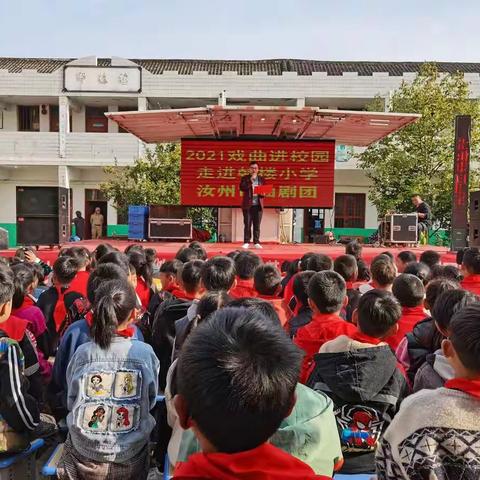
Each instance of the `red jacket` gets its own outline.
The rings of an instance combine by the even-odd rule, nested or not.
[[[74,279],[68,288],[69,292],[75,292],[80,293],[83,297],[87,298],[87,285],[90,273],[86,271],[79,271],[76,275]]]
[[[331,477],[316,475],[308,465],[287,453],[268,443],[264,443],[257,448],[247,451],[232,454],[220,453],[212,453],[208,454],[200,453],[191,455],[185,463],[178,463],[173,478],[177,480],[185,480],[189,479],[202,480],[311,480],[327,480]]]
[[[281,325],[284,326],[286,323],[288,319],[287,313],[284,308],[283,305],[283,299],[275,296],[264,296],[257,293],[258,297],[258,298],[262,299],[271,303],[275,310],[280,320]]]
[[[254,287],[254,283],[253,279],[241,279],[237,276],[236,282],[236,286],[229,291],[229,295],[234,298],[255,297],[258,295]]]
[[[306,382],[314,364],[313,358],[315,354],[319,352],[320,347],[325,343],[336,338],[341,335],[351,336],[357,333],[357,328],[352,324],[347,322],[337,315],[333,314],[317,314],[312,317],[311,322],[298,330],[297,334],[294,338],[294,343],[306,353],[303,361],[300,379],[302,383]]]
[[[461,287],[466,290],[471,292],[477,295],[480,295],[480,274],[475,274],[473,275],[469,275],[466,277],[464,279],[461,283]]]
[[[416,324],[420,321],[426,318],[427,315],[422,305],[416,307],[402,307],[402,316],[398,323],[399,328],[396,334],[385,339],[385,342],[389,344],[391,348],[395,351],[406,334],[412,332]]]
[[[150,288],[146,283],[142,276],[137,276],[137,281],[136,292],[139,298],[144,309],[147,309],[149,305],[151,293]]]

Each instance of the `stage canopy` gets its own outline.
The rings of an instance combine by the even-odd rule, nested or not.
[[[314,107],[255,107],[233,106],[210,106],[195,108],[104,113],[107,117],[116,122],[123,128],[147,143],[157,143],[177,141],[183,138],[198,138],[234,139],[242,137],[250,137],[289,140],[334,140],[338,143],[353,146],[367,146],[416,121],[421,116],[416,114],[347,111],[322,109]]]

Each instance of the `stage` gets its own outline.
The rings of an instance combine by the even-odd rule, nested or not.
[[[324,253],[334,258],[345,253],[345,247],[341,245],[297,244],[284,244],[264,243],[262,249],[249,249],[258,254],[265,261],[276,261],[280,263],[286,260],[291,261],[299,258],[306,253],[311,251],[319,253]],[[436,250],[441,254],[443,263],[455,264],[455,252],[449,252],[446,247],[424,246],[413,248],[384,248],[365,245],[363,249],[363,258],[368,264],[377,255],[387,250],[396,255],[403,250],[413,250],[419,256],[424,250]],[[173,259],[176,253],[185,243],[179,242],[144,242],[140,244],[146,248],[155,248],[159,259]],[[242,247],[241,243],[207,243],[202,243],[209,256],[222,255]],[[43,261],[52,264],[58,256],[58,248],[41,247],[37,254]],[[64,247],[73,246],[84,246],[92,252],[101,241],[93,240],[65,244]],[[104,239],[105,241],[122,251],[130,244],[137,243],[125,240]],[[0,256],[13,256],[15,251],[11,249],[0,251]]]

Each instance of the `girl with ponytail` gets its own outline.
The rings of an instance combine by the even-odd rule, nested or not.
[[[137,277],[137,281],[136,292],[141,302],[142,306],[145,310],[148,308],[152,294],[153,270],[152,260],[151,257],[147,258],[145,251],[135,248],[131,248],[127,254],[130,263],[135,269]]]
[[[58,478],[139,478],[146,478],[148,471],[148,441],[155,422],[150,412],[155,405],[158,386],[159,362],[150,346],[134,338],[134,328],[132,324],[137,314],[137,300],[134,288],[125,278],[103,282],[95,293],[90,331],[92,341],[79,346],[69,364],[67,372],[68,393],[67,398],[69,434],[57,470]]]

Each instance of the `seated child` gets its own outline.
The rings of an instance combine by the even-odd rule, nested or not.
[[[435,323],[431,315],[416,323],[411,333],[407,333],[400,343],[396,351],[397,358],[406,370],[410,384],[412,386],[417,371],[425,361],[427,355],[434,352],[440,348],[441,338],[435,326]],[[431,313],[438,297],[444,292],[459,289],[459,284],[450,280],[439,278],[429,282],[426,288],[426,292],[424,302],[424,308]]]
[[[307,385],[316,390],[322,391],[332,398],[345,461],[341,472],[350,474],[375,472],[375,450],[382,434],[397,411],[402,400],[407,392],[406,381],[397,367],[396,357],[384,340],[398,329],[397,323],[401,316],[401,308],[398,302],[390,293],[379,290],[371,290],[361,297],[352,319],[357,328],[357,332],[349,336],[342,335],[331,341],[324,343],[315,357],[315,366],[309,378]]]
[[[283,306],[283,299],[279,296],[282,288],[281,284],[282,280],[280,272],[276,266],[272,264],[263,264],[256,269],[254,275],[254,286],[259,298],[269,301],[275,309],[279,318],[281,325],[285,325],[287,321],[287,313]]]
[[[361,244],[356,240],[355,240],[348,243],[345,248],[345,254],[354,256],[357,262],[358,272],[358,282],[369,282],[371,278],[371,274],[369,268],[365,262],[362,258],[362,252],[363,248]]]
[[[95,293],[91,328],[91,341],[80,346],[73,356],[67,370],[68,399],[67,404],[69,411],[67,422],[69,432],[57,469],[57,475],[60,479],[83,478],[146,478],[148,471],[148,441],[155,422],[150,412],[155,405],[158,386],[157,382],[159,362],[150,346],[133,338],[134,331],[131,326],[136,314],[136,298],[135,291],[125,278],[102,283]]]
[[[462,289],[444,291],[439,296],[432,310],[432,322],[436,332],[432,335],[433,339],[430,350],[426,353],[424,363],[419,367],[414,378],[413,388],[414,392],[424,389],[434,389],[443,386],[445,382],[453,377],[453,370],[444,355],[441,349],[441,344],[444,339],[449,337],[449,327],[451,319],[456,312],[467,306],[478,302],[478,297],[470,292]]]
[[[47,361],[50,354],[50,345],[45,318],[42,312],[36,305],[36,301],[33,297],[32,294],[36,286],[36,276],[32,265],[25,263],[21,263],[12,266],[12,270],[15,280],[15,290],[12,301],[12,313],[15,317],[23,319],[27,321],[27,327],[34,337],[36,342],[37,351],[40,368],[40,372],[45,383],[49,383],[52,369],[51,364]]]
[[[371,281],[369,284],[360,285],[359,290],[361,294],[365,293],[372,289],[376,289],[391,292],[393,283],[397,275],[397,270],[396,266],[389,256],[382,254],[373,259],[370,267]]]
[[[295,392],[301,359],[300,353],[292,344],[281,329],[274,326],[255,312],[228,309],[218,312],[208,321],[197,327],[190,335],[179,359],[177,370],[177,394],[173,400],[183,429],[192,428],[200,443],[202,453],[192,454],[185,463],[177,464],[173,479],[183,480],[190,479],[299,479],[330,478],[316,475],[308,465],[267,442],[295,405]]]
[[[69,287],[76,275],[79,267],[77,260],[68,256],[59,256],[54,263],[53,268],[53,286],[41,294],[37,302],[37,306],[41,309],[45,317],[50,343],[50,352],[55,351],[57,346],[59,335],[59,330],[65,318],[64,298],[66,294],[70,292]]]
[[[76,259],[79,265],[77,274],[71,283],[69,289],[71,291],[80,293],[83,297],[87,297],[87,285],[89,276],[89,272],[91,261],[91,256],[89,251],[84,247],[72,247],[66,250],[65,255],[70,256]]]
[[[178,270],[177,277],[177,283],[179,287],[171,291],[172,295],[177,298],[192,301],[201,298],[203,292],[201,282],[201,272],[204,262],[201,260],[194,260],[187,262]]]
[[[298,329],[310,323],[313,314],[308,301],[308,294],[307,290],[309,281],[316,272],[312,271],[304,271],[297,274],[293,282],[293,291],[298,307],[298,314],[293,317],[287,322],[286,327],[290,337],[292,338],[297,334]]]
[[[331,271],[325,271],[314,274],[308,283],[308,301],[313,313],[312,319],[310,323],[300,328],[294,338],[294,343],[305,352],[300,377],[300,382],[305,383],[313,366],[313,358],[323,344],[341,335],[350,335],[356,333],[356,329],[354,325],[343,320],[339,315],[342,309],[347,305],[348,299],[346,295],[346,283],[338,273]]]
[[[190,261],[196,260],[199,258],[198,255],[198,251],[188,246],[183,246],[185,247],[180,248],[175,257],[178,260],[182,263],[186,263]]]
[[[333,269],[333,262],[332,258],[327,255],[319,253],[312,253],[308,259],[306,266],[306,270],[309,270],[317,272],[325,271]]]
[[[135,269],[137,277],[137,285],[135,289],[138,296],[141,302],[142,306],[146,311],[149,306],[150,300],[153,292],[152,289],[153,277],[152,264],[148,261],[144,251],[135,250],[131,249],[127,255],[130,263]]]
[[[403,273],[410,274],[415,276],[421,280],[425,287],[431,279],[431,270],[429,266],[422,262],[410,262],[405,268]]]
[[[471,247],[464,250],[462,260],[462,265],[461,269],[464,276],[464,278],[461,284],[462,288],[471,292],[477,295],[480,295],[480,252],[478,248],[474,247]]]
[[[0,453],[16,451],[21,451],[27,447],[30,439],[52,433],[55,429],[55,423],[44,417],[40,412],[43,407],[44,392],[40,374],[34,337],[27,328],[28,324],[27,320],[12,315],[12,299],[15,291],[13,271],[6,265],[0,262],[0,390],[1,394],[0,409]]]
[[[398,276],[393,283],[392,291],[402,307],[402,316],[398,324],[398,331],[393,335],[385,340],[392,348],[395,352],[406,334],[412,332],[417,323],[426,318],[427,314],[424,308],[424,303],[425,290],[422,281],[417,277],[413,275],[404,273]]]
[[[195,240],[190,242],[189,247],[190,248],[194,250],[197,254],[197,258],[204,261],[208,259],[206,251],[200,242]]]
[[[254,287],[254,283],[253,279],[255,271],[262,263],[260,257],[252,252],[246,251],[241,251],[235,258],[236,284],[230,291],[230,295],[232,298],[253,297],[257,295],[257,293]]]
[[[419,261],[425,264],[431,269],[436,265],[442,264],[441,263],[441,255],[437,252],[433,250],[425,250],[420,256]]]
[[[406,267],[409,263],[416,262],[417,258],[415,253],[411,251],[405,250],[406,251],[402,251],[397,255],[396,262],[397,269],[399,273],[403,273]]]
[[[477,446],[480,442],[480,348],[480,307],[478,303],[464,308],[456,313],[450,323],[450,337],[442,341],[442,350],[454,371],[454,378],[446,382],[444,387],[433,390],[422,390],[405,399],[395,417],[381,440],[376,459],[378,480],[403,479],[441,479],[445,480],[476,479],[480,477],[480,464]]]
[[[353,312],[357,307],[361,294],[354,285],[357,280],[358,274],[358,268],[356,260],[352,255],[341,255],[334,260],[334,270],[342,276],[346,283],[348,302],[344,311],[340,316],[351,323]]]

